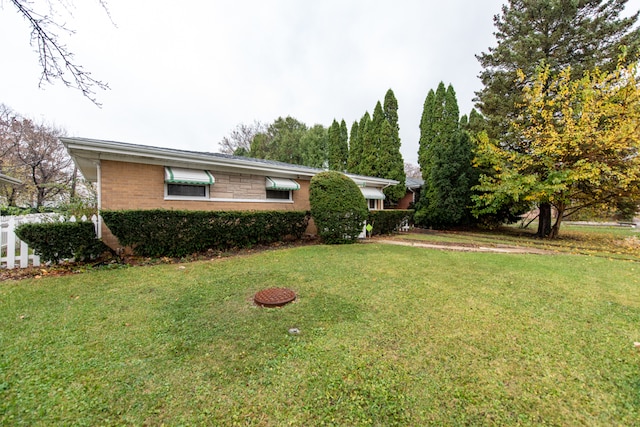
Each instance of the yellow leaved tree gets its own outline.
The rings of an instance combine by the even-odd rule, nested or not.
[[[629,66],[619,66],[612,72],[606,73],[597,69],[585,73],[582,78],[572,81],[570,68],[563,69],[556,77],[551,74],[548,66],[540,66],[533,79],[523,90],[523,113],[513,124],[512,129],[522,149],[516,151],[497,145],[486,139],[480,141],[478,157],[491,172],[482,175],[474,198],[476,215],[495,212],[505,201],[536,204],[549,203],[555,208],[556,218],[548,238],[552,238],[558,235],[563,218],[587,206],[606,206],[624,199],[640,200],[640,93],[636,63]],[[519,78],[525,81],[525,77],[521,72]]]

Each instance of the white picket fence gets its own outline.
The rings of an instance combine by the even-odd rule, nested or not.
[[[20,225],[25,223],[60,222],[76,222],[75,215],[68,218],[54,214],[31,214],[33,215],[15,216],[0,216],[0,268],[5,268],[9,269],[18,268],[26,268],[30,266],[40,266],[40,257],[32,253],[26,243],[21,241],[15,234],[15,229]],[[92,215],[91,220],[96,228],[97,234],[98,220],[97,215]],[[85,221],[90,220],[84,215],[80,220]]]

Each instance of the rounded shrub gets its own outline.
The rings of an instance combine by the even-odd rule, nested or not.
[[[334,244],[352,243],[356,240],[362,231],[365,222],[368,216],[368,207],[365,199],[355,182],[342,173],[335,171],[326,171],[315,175],[310,182],[310,196],[311,214],[318,230],[318,235],[325,243]]]

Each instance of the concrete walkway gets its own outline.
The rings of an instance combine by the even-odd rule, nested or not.
[[[447,244],[431,243],[403,240],[390,238],[378,237],[365,240],[365,243],[380,243],[404,246],[410,246],[431,249],[455,251],[468,252],[506,253],[511,254],[553,254],[556,252],[541,249],[525,247],[501,245],[493,247],[491,246],[483,246],[456,244]]]

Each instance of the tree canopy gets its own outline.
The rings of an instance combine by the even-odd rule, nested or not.
[[[612,73],[601,70],[586,71],[581,79],[572,79],[571,67],[567,67],[558,74],[553,76],[549,65],[544,65],[534,75],[531,83],[522,89],[523,110],[513,125],[513,133],[527,150],[515,151],[485,140],[479,157],[489,161],[496,173],[482,176],[478,188],[482,193],[475,196],[476,213],[491,213],[500,208],[504,199],[550,204],[558,211],[549,237],[557,237],[563,217],[588,206],[604,206],[617,203],[621,197],[640,199],[640,92],[636,65],[618,66]],[[520,81],[527,77],[520,71]]]
[[[640,30],[634,28],[639,12],[625,18],[620,16],[628,0],[589,0],[567,1],[531,0],[510,0],[502,8],[502,13],[494,17],[497,45],[476,56],[484,69],[479,76],[484,86],[482,90],[476,93],[479,109],[489,121],[489,136],[500,140],[504,143],[511,143],[509,122],[519,117],[522,89],[529,81],[516,78],[518,70],[522,70],[526,78],[533,76],[536,68],[543,61],[553,74],[570,67],[572,77],[580,78],[586,70],[591,70],[597,67],[610,71],[615,69],[621,46],[626,46],[629,60],[635,58],[640,50]]]

